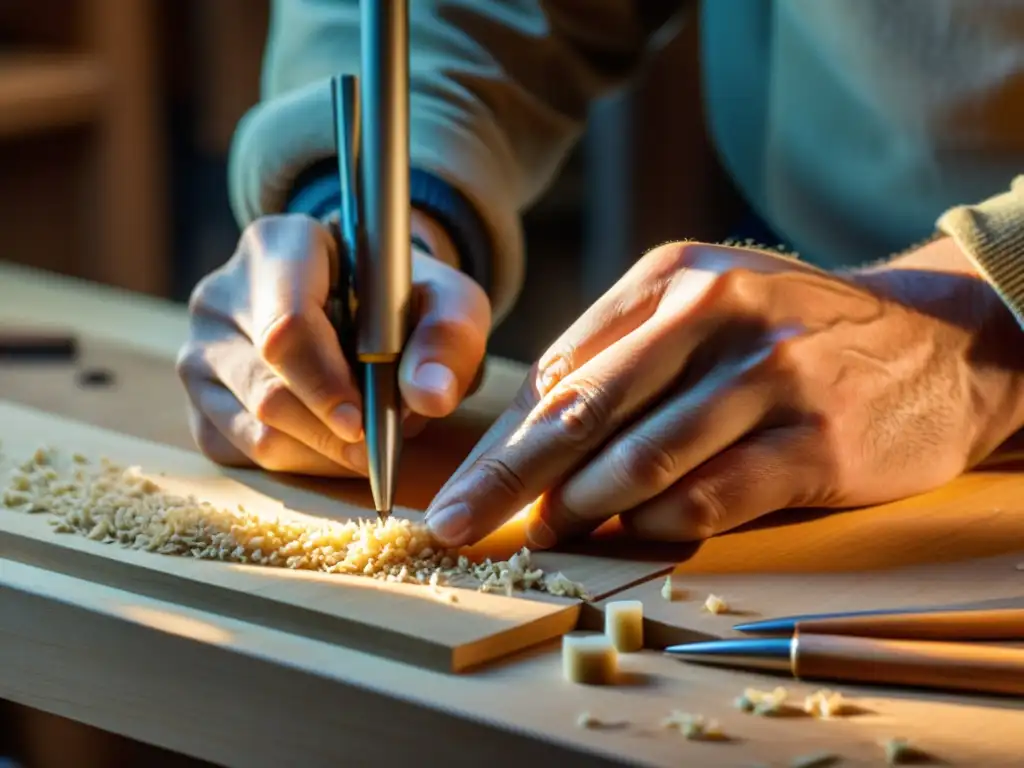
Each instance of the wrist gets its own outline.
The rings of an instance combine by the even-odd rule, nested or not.
[[[964,342],[949,352],[960,355],[964,361],[965,383],[970,387],[977,434],[975,458],[981,460],[1012,434],[1024,428],[1024,331],[997,292],[984,278],[951,238],[940,237],[887,262],[849,273],[850,278],[874,292],[931,318],[948,329],[954,329]]]
[[[490,295],[491,271],[491,243],[487,230],[472,204],[457,190],[435,175],[414,168],[411,173],[410,184],[412,210],[410,224],[414,248],[446,263],[470,276]],[[306,214],[323,222],[336,215],[340,206],[340,190],[337,180],[334,159],[326,159],[299,173],[288,199],[285,212]]]

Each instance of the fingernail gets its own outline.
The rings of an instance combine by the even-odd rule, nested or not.
[[[356,406],[350,403],[344,403],[336,408],[329,417],[329,425],[339,437],[348,442],[358,441],[362,435],[362,414]]]
[[[526,535],[528,545],[533,549],[547,549],[553,547],[557,542],[557,536],[551,527],[545,522],[539,518],[535,518],[528,523]]]
[[[346,446],[343,451],[343,458],[349,465],[354,470],[365,473],[368,467],[368,462],[364,443],[354,443]]]
[[[413,379],[415,386],[439,395],[446,395],[454,389],[456,381],[454,374],[448,367],[436,362],[428,362],[420,365],[416,370]]]
[[[441,543],[451,547],[461,545],[469,532],[472,517],[469,509],[464,503],[456,503],[429,513],[426,518],[426,522],[430,530]]]

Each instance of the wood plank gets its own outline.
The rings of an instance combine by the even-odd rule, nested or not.
[[[747,686],[774,688],[779,678],[683,665],[652,651],[621,658],[631,683],[612,687],[571,686],[562,681],[558,654],[547,649],[526,653],[477,673],[454,676],[412,667],[328,643],[0,559],[0,657],[8,662],[0,679],[0,696],[226,766],[257,768],[296,764],[325,765],[413,764],[425,760],[454,768],[483,765],[636,766],[786,766],[797,756],[825,750],[838,754],[841,767],[883,765],[883,739],[905,737],[936,755],[938,766],[1018,766],[1024,749],[1024,704],[1020,700],[942,696],[843,687],[864,711],[856,716],[823,722],[805,718],[758,718],[735,710],[731,700]],[[719,719],[731,742],[692,742],[658,725],[675,708]],[[579,729],[575,720],[584,710],[604,719],[625,721],[623,728]],[[817,686],[799,683],[787,684],[798,701]],[[69,766],[77,758],[66,751]]]
[[[70,54],[9,54],[0,54],[0,139],[87,123],[98,115],[106,89],[106,81],[101,65],[94,57]]]
[[[56,535],[45,516],[0,507],[0,554],[39,566],[159,597],[178,600],[190,605],[438,669],[460,671],[570,631],[575,626],[578,609],[572,601],[510,598],[460,589],[458,604],[442,603],[426,586],[384,583],[364,578],[162,556],[94,542],[83,536]],[[231,509],[240,503],[256,514],[318,524],[325,517],[341,520],[367,516],[368,509],[324,498],[315,510],[309,507],[310,495],[285,486],[269,487],[256,472],[223,472],[197,455],[103,431],[0,402],[0,421],[4,426],[4,456],[0,469],[5,476],[42,444],[58,446],[63,453],[80,452],[95,459],[106,457],[125,466],[139,465],[165,489]],[[400,509],[398,515],[412,517],[411,511]],[[281,510],[279,499],[295,512]]]
[[[383,583],[363,578],[167,557],[102,544],[83,537],[55,535],[45,516],[0,508],[0,554],[54,570],[240,618],[434,668],[461,671],[572,631],[578,618],[578,602],[533,595],[511,598],[461,589],[458,604],[443,603],[425,586]],[[103,456],[126,466],[137,465],[166,490],[230,509],[241,503],[255,514],[291,518],[314,525],[325,518],[339,520],[373,517],[364,482],[284,482],[260,472],[220,469],[196,454],[108,432],[8,403],[0,403],[0,421],[4,426],[4,457],[0,470],[11,471],[41,446],[52,445],[64,453],[81,452],[97,461]],[[582,554],[545,553],[536,556],[538,566],[550,572],[561,571],[597,597],[650,576],[651,564],[599,559]],[[523,544],[518,531],[508,536],[498,535],[473,550],[476,557],[506,558]],[[403,507],[397,513],[412,520],[419,514]]]

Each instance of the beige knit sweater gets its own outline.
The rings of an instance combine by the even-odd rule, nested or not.
[[[724,164],[753,208],[803,254],[825,267],[877,260],[931,234],[936,227],[956,238],[1024,325],[1024,177],[1011,182],[1024,168],[1024,2],[999,0],[711,0],[696,4],[679,0],[410,0],[412,63],[412,163],[461,191],[484,221],[492,245],[492,293],[496,318],[505,315],[521,285],[524,261],[519,212],[543,192],[581,131],[589,103],[635,73],[647,54],[653,34],[672,11],[700,12],[705,93],[710,131]],[[274,0],[263,82],[263,99],[240,123],[232,150],[229,186],[239,223],[282,210],[300,172],[333,153],[328,78],[334,73],[359,71],[359,0]]]

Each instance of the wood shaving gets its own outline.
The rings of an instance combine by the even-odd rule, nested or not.
[[[12,474],[8,488],[1,495],[4,506],[20,512],[49,515],[54,532],[74,534],[132,549],[202,559],[363,576],[390,582],[422,584],[440,592],[440,585],[462,577],[476,578],[482,591],[534,590],[567,597],[585,597],[584,588],[560,573],[548,574],[532,565],[530,552],[526,547],[505,561],[474,563],[454,550],[441,548],[424,524],[391,516],[383,524],[376,519],[350,521],[289,519],[285,514],[255,514],[239,506],[234,510],[222,509],[192,496],[184,497],[167,492],[135,467],[125,468],[103,458],[97,467],[75,453],[63,474],[59,472],[59,454],[52,448],[40,448]]]
[[[687,740],[718,741],[725,740],[725,735],[717,721],[707,719],[703,716],[684,712],[674,709],[669,716],[662,720],[662,727],[679,731]]]
[[[584,711],[578,715],[576,722],[577,727],[587,729],[607,729],[620,728],[626,726],[627,722],[622,720],[614,721],[605,720],[597,717],[588,711]]]
[[[887,765],[892,766],[916,762],[926,759],[927,755],[924,752],[913,745],[908,740],[901,738],[891,738],[884,743]]]
[[[837,764],[841,759],[837,754],[826,752],[820,752],[797,757],[790,762],[790,768],[825,768]]]
[[[841,693],[832,691],[828,689],[821,689],[805,697],[803,708],[806,713],[816,718],[827,719],[844,714],[849,708]]]
[[[671,574],[666,579],[664,584],[661,589],[661,597],[665,600],[671,602],[674,597],[674,593]]]
[[[734,706],[738,709],[761,716],[772,716],[780,713],[785,709],[788,696],[787,688],[780,686],[771,691],[765,691],[752,688],[745,689],[743,693],[734,700]]]
[[[719,614],[728,613],[730,608],[727,602],[719,596],[710,593],[703,606],[705,610],[713,614]]]

